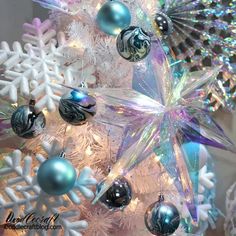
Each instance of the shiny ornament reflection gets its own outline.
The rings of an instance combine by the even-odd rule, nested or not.
[[[62,195],[67,193],[74,187],[76,180],[77,176],[76,171],[72,164],[69,161],[62,157],[58,156],[49,159],[43,162],[39,168],[37,173],[37,177],[38,183],[42,190],[50,195]]]
[[[164,35],[168,35],[172,33],[173,29],[173,25],[171,20],[168,16],[163,13],[158,13],[155,15],[154,24],[155,26],[158,31],[159,31]]]
[[[110,209],[113,210],[121,210],[127,206],[128,206],[132,199],[132,190],[130,185],[128,181],[123,177],[115,180],[112,185],[107,191],[100,199],[100,202]],[[97,192],[99,192],[102,187],[103,183],[102,181],[98,186],[97,188]]]
[[[172,234],[178,229],[180,222],[180,217],[179,213],[177,209],[172,203],[166,202],[164,201],[164,197],[160,196],[160,200],[150,205],[147,210],[145,214],[145,222],[146,226],[151,233],[158,236],[167,236]]]
[[[100,28],[100,30],[110,35],[118,35],[122,29],[123,29],[129,26],[131,21],[131,15],[129,10],[126,5],[118,1],[109,1],[103,5],[99,11],[97,15],[97,19],[96,19],[98,27]]]

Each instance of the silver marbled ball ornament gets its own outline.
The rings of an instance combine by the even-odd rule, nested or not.
[[[147,228],[153,235],[160,236],[167,236],[171,235],[178,229],[180,222],[180,215],[176,207],[171,203],[164,200],[164,196],[162,195],[161,194],[158,201],[150,205],[147,210],[145,214],[145,224]]]
[[[96,99],[93,97],[84,92],[75,90],[73,90],[63,95],[60,100],[59,107],[59,112],[64,121],[65,121],[70,124],[76,126],[85,124],[85,123],[93,117],[96,113]]]
[[[116,44],[118,53],[120,54],[120,56],[127,60],[131,62],[137,62],[145,58],[149,53],[151,49],[151,39],[150,37],[142,28],[134,26],[130,26],[121,31],[117,38]]]
[[[19,137],[27,139],[35,138],[36,137],[42,133],[46,125],[46,119],[43,113],[43,112],[36,113],[33,105],[25,105],[18,107],[16,111],[12,114],[11,121],[11,126],[13,130]]]

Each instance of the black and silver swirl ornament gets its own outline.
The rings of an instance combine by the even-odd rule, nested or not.
[[[96,99],[86,93],[81,91],[74,90],[62,96],[60,100],[59,107],[59,112],[63,120],[72,125],[79,126],[77,125],[82,125],[84,124],[96,114]]]
[[[171,203],[164,200],[164,196],[160,195],[158,201],[150,205],[147,210],[145,214],[145,223],[147,228],[153,235],[160,236],[167,236],[171,235],[178,229],[180,222],[180,215],[176,207]]]
[[[33,106],[29,105],[30,106],[24,105],[17,108],[17,110],[12,114],[11,121],[11,125],[14,132],[20,137],[27,139],[35,138],[36,137],[43,132],[44,129],[46,124],[46,120],[44,115],[43,112],[36,113]]]
[[[130,26],[121,31],[117,38],[116,44],[119,55],[130,62],[137,62],[143,59],[149,54],[151,47],[151,39],[149,36],[142,28],[134,26]]]

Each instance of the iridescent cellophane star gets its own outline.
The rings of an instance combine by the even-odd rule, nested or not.
[[[76,15],[78,12],[78,6],[77,4],[81,1],[79,0],[34,0],[32,1],[38,3],[43,7],[52,10],[54,10],[68,14],[72,15]]]
[[[121,175],[125,175],[133,168],[142,161],[150,156],[154,152],[173,180],[173,182],[181,195],[184,199],[192,217],[195,222],[198,220],[196,206],[198,200],[194,198],[194,194],[198,189],[198,171],[190,176],[189,172],[192,168],[189,159],[190,157],[196,168],[198,164],[199,153],[196,151],[195,155],[188,157],[181,145],[186,142],[195,142],[234,152],[236,152],[236,148],[220,127],[215,122],[211,117],[205,107],[204,100],[208,93],[221,67],[216,67],[209,70],[184,74],[178,83],[175,83],[168,61],[159,41],[152,43],[152,49],[147,59],[135,65],[133,83],[134,90],[130,89],[97,89],[89,91],[97,98],[98,110],[97,121],[108,124],[118,126],[124,129],[121,145],[117,154],[117,160],[107,177],[102,189],[95,198],[94,203],[106,192],[116,178]]]

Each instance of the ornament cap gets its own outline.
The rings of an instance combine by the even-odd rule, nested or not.
[[[37,102],[33,99],[32,98],[29,102],[29,106],[34,108],[34,107],[36,103]]]
[[[66,154],[65,151],[62,151],[59,156],[59,157],[63,158],[66,158]]]
[[[159,204],[160,203],[165,201],[165,198],[163,194],[160,194],[158,200]]]

